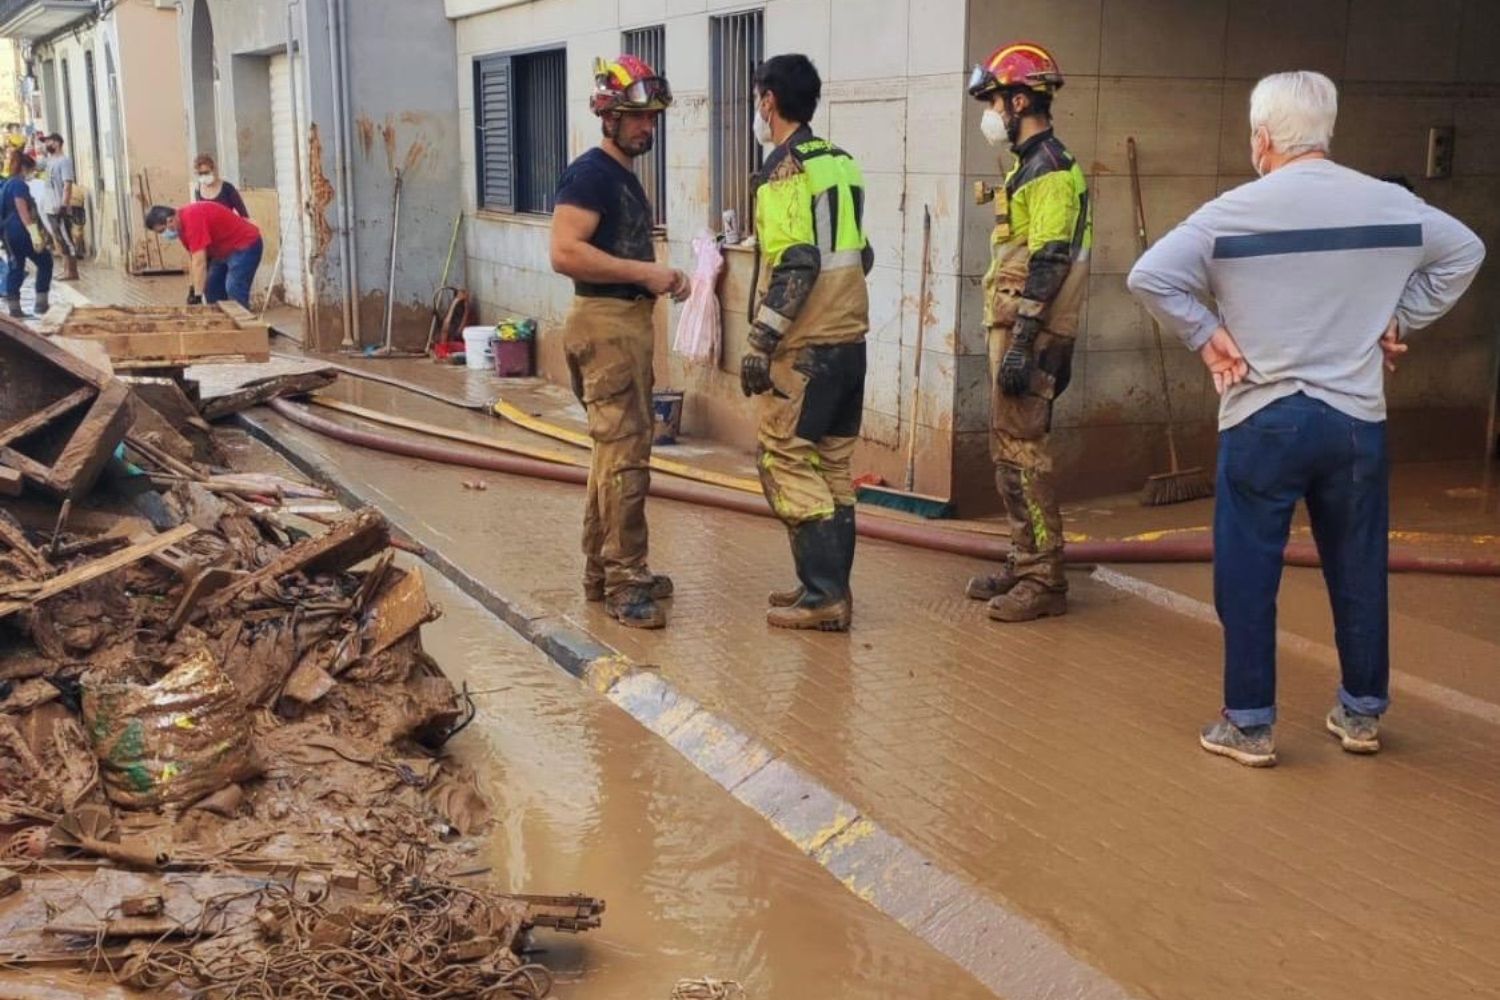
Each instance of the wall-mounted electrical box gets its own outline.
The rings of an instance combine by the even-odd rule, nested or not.
[[[1453,168],[1454,144],[1454,128],[1449,125],[1429,128],[1427,149],[1425,178],[1430,179],[1443,179],[1451,177]]]

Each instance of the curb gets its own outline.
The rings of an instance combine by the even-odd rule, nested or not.
[[[853,892],[951,960],[1005,1000],[1130,1000],[1127,989],[1067,950],[1040,925],[930,859],[754,736],[697,702],[654,669],[639,666],[571,622],[490,589],[442,553],[424,545],[426,561],[566,671],[617,705],[646,728],[666,741],[698,769],[771,824],[784,837]],[[235,423],[314,480],[329,485],[344,504],[355,508],[371,502],[341,479],[336,468],[301,453],[248,413],[239,413]],[[417,541],[404,524],[392,519],[394,529]]]

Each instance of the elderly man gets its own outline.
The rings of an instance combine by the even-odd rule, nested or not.
[[[1296,503],[1305,499],[1332,606],[1343,681],[1325,726],[1349,752],[1369,754],[1379,750],[1378,724],[1389,703],[1387,562],[1388,496],[1383,365],[1392,370],[1406,335],[1441,318],[1465,291],[1483,259],[1484,246],[1470,229],[1399,187],[1340,166],[1328,158],[1337,110],[1337,90],[1327,77],[1307,71],[1265,77],[1250,96],[1251,161],[1259,178],[1205,205],[1143,255],[1129,277],[1129,288],[1155,316],[1202,356],[1221,396],[1215,543],[1215,599],[1226,642],[1223,717],[1200,735],[1202,748],[1249,766],[1274,765],[1276,602],[1285,545]]]

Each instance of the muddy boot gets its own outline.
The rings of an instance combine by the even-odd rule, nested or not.
[[[667,576],[663,574],[654,574],[650,585],[649,592],[652,599],[657,600],[664,600],[673,596],[674,590],[673,581]],[[586,580],[584,584],[584,592],[587,601],[597,603],[605,600],[605,590],[603,581]]]
[[[1020,577],[1016,574],[1013,561],[1007,560],[1000,574],[982,574],[971,577],[967,584],[965,592],[969,598],[988,602],[1011,591],[1020,581]]]
[[[10,318],[17,319],[24,319],[28,317],[21,305],[21,300],[19,296],[7,296],[7,302],[8,314]]]
[[[636,586],[627,588],[605,598],[605,610],[612,618],[629,627],[645,629],[663,628],[666,623],[665,613],[651,596],[650,588],[645,586]]]
[[[850,582],[857,535],[857,526],[854,506],[841,506],[836,509],[834,521],[844,540],[845,565],[843,575],[844,585],[851,611],[854,603]],[[788,589],[772,591],[768,596],[768,604],[774,608],[792,607],[800,601],[806,592],[805,586],[800,583],[796,586]]]
[[[847,560],[843,543],[844,535],[833,517],[801,524],[795,528],[793,550],[799,576],[804,582],[804,592],[795,604],[787,607],[773,607],[767,614],[768,624],[780,628],[831,631],[846,631],[850,626],[851,608],[845,583]]]
[[[796,531],[794,527],[788,526],[787,532],[794,558],[794,562],[799,582],[790,588],[772,591],[768,596],[768,605],[773,608],[789,608],[799,603],[802,599],[806,592],[805,582],[802,577],[802,566],[796,562]]]
[[[1030,579],[1023,579],[1015,584],[1009,591],[989,601],[988,615],[991,619],[1009,623],[1027,622],[1046,617],[1054,617],[1067,614],[1067,598],[1065,592],[1048,588],[1040,582]]]
[[[44,316],[50,310],[50,302],[48,293],[40,293],[35,296],[34,314],[38,317]]]
[[[1277,763],[1274,742],[1273,726],[1269,725],[1238,727],[1226,717],[1204,729],[1200,735],[1200,746],[1211,753],[1228,757],[1243,765],[1251,767],[1271,767]]]

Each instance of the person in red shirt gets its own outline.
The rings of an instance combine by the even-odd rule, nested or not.
[[[217,202],[196,202],[176,209],[166,206],[154,206],[146,213],[145,224],[149,230],[180,241],[190,256],[190,286],[187,303],[194,304],[205,301],[211,304],[230,297],[249,310],[251,287],[263,253],[263,243],[260,231],[253,223]],[[209,268],[222,261],[226,266]]]

